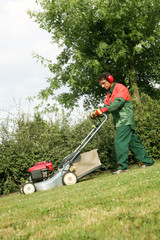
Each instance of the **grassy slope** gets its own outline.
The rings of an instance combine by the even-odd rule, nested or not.
[[[130,172],[118,175],[104,174],[99,175],[85,181],[82,181],[75,185],[58,187],[47,191],[40,192],[30,195],[15,194],[0,199],[0,239],[33,239],[37,240],[54,239],[61,240],[76,239],[90,239],[95,240],[114,239],[130,239],[128,240],[137,239],[160,239],[160,161],[150,168],[133,168]]]

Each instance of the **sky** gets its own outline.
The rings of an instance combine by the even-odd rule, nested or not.
[[[52,60],[56,63],[56,57],[59,52],[58,45],[51,43],[51,37],[47,31],[40,29],[38,24],[26,14],[28,9],[33,10],[37,7],[34,0],[0,0],[0,84],[0,119],[3,119],[9,113],[15,114],[19,107],[26,113],[32,113],[35,105],[39,102],[34,101],[31,106],[26,98],[36,96],[39,91],[47,87],[46,78],[52,76],[48,69],[39,63],[33,58],[32,53],[35,52],[44,57]]]

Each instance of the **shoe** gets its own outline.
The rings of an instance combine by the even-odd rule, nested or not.
[[[127,172],[130,170],[128,169],[120,169],[112,173],[113,175],[122,173]]]
[[[141,165],[140,168],[144,168],[148,166],[145,165]]]
[[[142,164],[144,165],[140,166],[140,168],[150,167],[154,165],[148,165]]]

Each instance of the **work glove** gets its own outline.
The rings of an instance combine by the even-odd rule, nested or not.
[[[91,113],[90,116],[91,119],[95,119],[97,117],[101,117],[101,116],[103,112],[102,113],[101,109],[97,109],[97,110]]]
[[[93,119],[96,117],[96,112],[95,111],[90,114],[90,118]]]
[[[98,109],[90,114],[90,118],[93,119],[96,117],[101,117],[103,113],[108,111],[107,107],[105,107],[101,109]]]

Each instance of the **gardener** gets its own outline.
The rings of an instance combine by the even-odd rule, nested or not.
[[[98,109],[94,112],[89,115],[92,119],[96,116],[100,116],[104,113],[112,113],[116,126],[115,149],[116,155],[116,160],[118,165],[118,169],[112,174],[117,174],[129,171],[128,170],[128,150],[130,149],[137,159],[142,163],[142,167],[145,167],[153,165],[152,161],[149,157],[144,147],[141,143],[135,131],[135,126],[134,115],[133,111],[130,97],[128,89],[123,85],[119,83],[114,82],[113,76],[106,72],[98,75],[98,80],[101,86],[107,90],[107,94],[106,99],[104,103],[104,107],[102,109]]]

